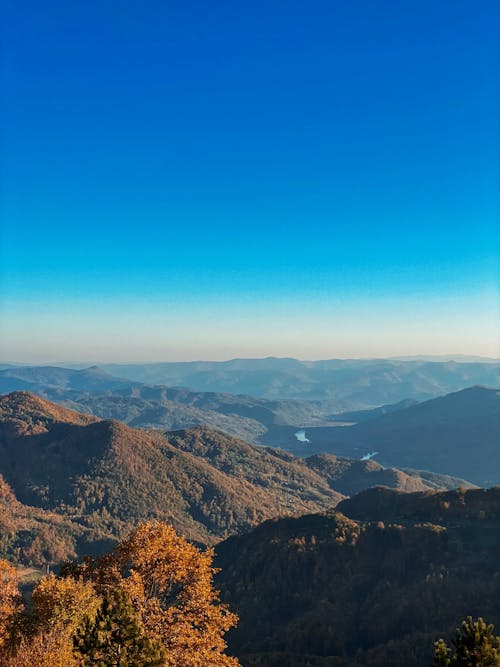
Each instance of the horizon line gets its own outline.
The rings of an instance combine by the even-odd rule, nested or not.
[[[219,364],[240,361],[288,360],[303,363],[318,363],[332,361],[417,361],[421,360],[436,361],[455,361],[459,363],[467,363],[471,360],[483,360],[489,362],[500,362],[500,357],[494,357],[471,353],[423,354],[384,356],[344,356],[310,359],[287,356],[282,357],[273,355],[252,357],[241,356],[224,359],[207,359],[199,358],[175,360],[169,359],[131,360],[107,361],[103,359],[97,360],[62,360],[40,361],[1,360],[0,365],[5,365],[34,367],[39,366],[48,367],[52,366],[63,367],[69,367],[73,365],[85,366],[87,368],[103,365],[137,365],[164,364],[213,363]]]

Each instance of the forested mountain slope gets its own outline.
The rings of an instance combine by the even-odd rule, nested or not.
[[[132,429],[119,422],[102,420],[72,412],[26,393],[17,393],[0,398],[0,470],[18,499],[25,504],[77,517],[101,529],[106,527],[114,534],[119,534],[130,521],[158,517],[170,521],[183,534],[198,541],[211,542],[226,534],[247,528],[268,517],[285,512],[331,506],[341,498],[326,482],[299,462],[282,463],[280,458],[264,482],[252,484],[239,473],[237,478],[219,470],[203,459],[173,446],[161,434]],[[293,491],[286,488],[288,478],[295,480]],[[250,446],[233,440],[235,449]],[[262,450],[262,457],[273,458]]]
[[[226,600],[241,617],[238,627],[232,634],[230,646],[246,667],[402,667],[427,667],[431,661],[433,643],[439,636],[450,636],[459,622],[468,615],[482,616],[498,626],[500,619],[498,600],[500,593],[500,488],[488,491],[478,490],[404,494],[386,489],[371,490],[342,503],[338,508],[356,517],[365,517],[373,521],[358,521],[339,513],[319,514],[269,521],[247,534],[231,538],[217,546],[217,565],[222,569],[217,579]]]
[[[245,531],[267,518],[332,508],[345,496],[378,484],[409,490],[433,489],[439,481],[384,468],[374,462],[342,459],[329,455],[303,460],[283,451],[253,446],[224,434],[203,428],[163,433],[133,429],[118,421],[103,420],[66,409],[23,391],[0,397],[0,473],[25,515],[34,519],[44,513],[44,520],[63,527],[69,555],[83,550],[79,545],[84,536],[86,542],[115,539],[140,519],[159,518],[170,522],[185,536],[198,542],[212,543],[231,534]],[[24,528],[12,519],[4,553],[13,553],[21,547],[20,534]],[[445,487],[461,482],[444,478],[440,484]],[[39,555],[39,560],[54,560],[55,556]]]

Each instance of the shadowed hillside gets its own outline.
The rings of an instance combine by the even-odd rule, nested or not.
[[[391,413],[353,426],[330,429],[308,429],[307,434],[311,442],[310,449],[330,452],[346,456],[358,457],[367,452],[377,452],[377,459],[383,464],[401,468],[424,469],[466,478],[481,486],[489,486],[500,483],[500,390],[476,386]]]
[[[433,643],[438,636],[450,636],[459,621],[468,615],[486,617],[496,624],[500,622],[498,599],[500,588],[498,557],[500,550],[500,488],[488,491],[476,490],[440,493],[405,494],[385,489],[371,490],[342,503],[339,508],[353,517],[370,519],[357,521],[340,513],[318,514],[266,522],[248,534],[231,538],[217,546],[217,565],[222,568],[218,581],[225,599],[241,617],[238,627],[232,634],[230,645],[246,667],[303,667],[310,665],[321,667],[427,667],[431,661]]]

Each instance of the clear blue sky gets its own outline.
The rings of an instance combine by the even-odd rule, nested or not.
[[[499,260],[498,3],[491,1],[436,0],[269,1],[234,2],[152,1],[21,2],[8,2],[3,18],[2,115],[1,358],[31,361],[179,359],[277,355],[307,358],[458,352],[498,355]]]

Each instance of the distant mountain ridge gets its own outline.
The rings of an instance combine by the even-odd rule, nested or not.
[[[261,438],[269,432],[264,441],[272,445],[274,427],[321,421],[323,414],[329,412],[330,406],[324,407],[314,402],[291,400],[286,401],[261,399],[249,396],[209,392],[193,392],[183,388],[173,388],[160,385],[149,385],[112,376],[96,367],[80,370],[46,367],[19,367],[0,370],[0,392],[29,391],[49,400],[56,401],[72,409],[93,414],[102,418],[118,419],[134,427],[168,430],[203,425],[207,425],[252,442],[260,442]],[[293,427],[288,431],[294,433]]]
[[[425,470],[468,480],[485,487],[500,482],[500,403],[498,391],[484,386],[471,387],[419,403],[410,399],[368,410],[330,413],[330,402],[306,401],[292,399],[275,400],[212,392],[194,392],[187,389],[149,385],[114,377],[96,368],[80,370],[24,367],[0,371],[0,387],[27,386],[40,395],[72,409],[106,419],[118,419],[133,427],[158,429],[164,431],[207,426],[252,443],[283,448],[305,457],[324,452],[351,458],[374,457],[385,466],[408,470]],[[305,427],[304,442],[298,440],[297,432]]]
[[[114,376],[97,366],[77,370],[52,366],[16,366],[0,370],[0,393],[15,391],[29,390],[33,386],[82,391],[90,391],[97,389],[103,391],[142,383],[132,383],[127,379]]]
[[[295,358],[270,358],[264,359],[237,359],[221,362],[172,362],[145,364],[102,364],[103,368],[109,372],[147,383],[186,386],[192,390],[240,393],[265,398],[292,398],[310,400],[336,400],[338,411],[370,408],[407,399],[423,400],[462,389],[467,386],[478,384],[500,387],[500,362],[491,361],[475,362],[370,359],[366,360],[346,359],[334,359],[318,361],[300,361]]]
[[[461,359],[460,361],[416,359],[336,359],[317,361],[300,361],[295,358],[270,358],[262,359],[236,359],[220,362],[197,361],[193,362],[166,362],[142,364],[100,364],[100,368],[115,376],[146,384],[188,387],[192,391],[244,394],[262,398],[331,401],[337,412],[367,409],[408,399],[421,401],[478,384],[500,387],[500,361],[491,359],[474,361]],[[4,371],[16,374],[24,366],[12,366]],[[15,390],[2,388],[0,371],[0,391]]]
[[[168,430],[205,425],[257,444],[278,446],[307,455],[307,450],[301,451],[295,435],[297,429],[306,427],[313,440],[313,451],[337,451],[329,446],[346,437],[346,432],[332,432],[340,423],[368,421],[390,412],[406,410],[425,396],[447,393],[439,390],[446,384],[459,384],[462,390],[466,379],[488,376],[500,377],[494,364],[424,364],[413,362],[392,364],[389,370],[386,363],[358,362],[351,360],[333,360],[313,363],[325,372],[322,380],[330,397],[320,400],[261,398],[244,394],[235,394],[147,384],[114,376],[96,367],[78,370],[55,367],[12,367],[0,371],[0,391],[27,390],[71,408],[105,418],[118,419],[134,427]],[[226,363],[237,375],[256,365],[273,374],[277,372],[276,381],[280,386],[280,367],[285,366],[308,373],[307,363],[294,360],[237,360]],[[432,390],[422,395],[420,383],[432,379],[427,373],[430,368],[433,375],[445,374],[447,381],[433,381]],[[394,403],[375,400],[396,392],[404,395]],[[364,453],[378,450],[363,441],[360,446]],[[297,390],[304,385],[297,375],[294,381]],[[357,452],[349,451],[349,456],[358,456]],[[333,367],[335,376],[329,375]],[[199,362],[202,367],[208,363]]]

